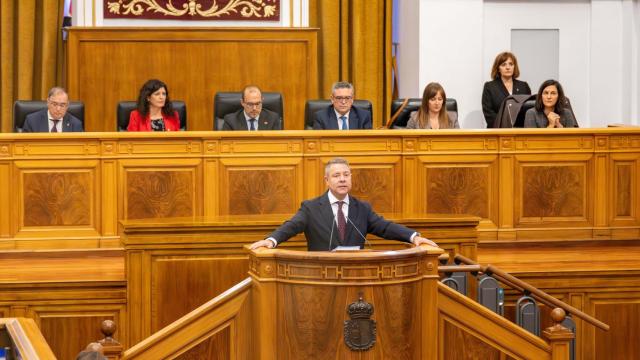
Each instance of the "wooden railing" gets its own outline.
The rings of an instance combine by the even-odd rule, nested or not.
[[[602,330],[609,331],[609,325],[563,302],[527,283],[491,265],[483,266],[461,255],[455,255],[453,264],[448,264],[449,256],[444,254],[439,257],[441,265],[438,269],[443,278],[439,288],[439,309],[444,322],[449,321],[452,325],[446,333],[448,327],[440,328],[440,334],[445,342],[451,337],[460,339],[470,333],[484,345],[469,346],[466,341],[448,346],[444,346],[443,351],[449,349],[459,354],[447,354],[444,358],[458,358],[468,352],[476,352],[478,347],[485,346],[508,355],[523,353],[525,359],[575,359],[575,326],[572,315]],[[503,317],[504,295],[501,288],[483,289],[479,283],[487,277],[491,277],[514,290],[525,294],[516,302],[516,317],[517,325]],[[553,309],[549,314],[552,321],[551,326],[540,330],[540,310],[537,301]],[[495,291],[498,295],[485,301],[482,296],[478,296],[478,302],[473,301],[466,295],[471,292],[472,298],[486,290]],[[470,277],[468,273],[481,280],[468,286],[460,286],[460,281]],[[537,341],[532,340],[531,335],[541,340],[537,335],[541,336],[547,343],[547,347],[543,346]],[[528,310],[520,306],[522,300]]]
[[[38,360],[55,360],[56,358],[38,328],[33,319],[23,318],[0,318],[0,347],[7,351],[7,359]],[[10,341],[10,343],[2,343],[5,341]]]

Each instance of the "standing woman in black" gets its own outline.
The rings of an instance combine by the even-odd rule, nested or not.
[[[485,83],[482,96],[482,107],[485,119],[487,123],[487,128],[492,128],[499,109],[503,101],[507,96],[520,94],[527,95],[531,95],[531,90],[527,82],[517,80],[520,74],[518,64],[515,55],[509,52],[502,52],[495,57],[491,72],[491,77],[493,80]]]

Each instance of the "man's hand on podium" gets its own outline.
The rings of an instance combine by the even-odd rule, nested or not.
[[[251,251],[252,250],[262,247],[264,247],[269,248],[269,249],[274,247],[274,243],[270,240],[266,239],[255,242],[250,247]]]
[[[415,236],[412,241],[416,246],[418,246],[422,244],[425,244],[436,247],[439,247],[436,243],[426,238],[419,236]]]

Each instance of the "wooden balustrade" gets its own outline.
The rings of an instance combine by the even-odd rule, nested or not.
[[[492,265],[484,266],[478,264],[472,260],[460,255],[456,255],[455,260],[471,266],[478,266],[481,272],[495,277],[501,282],[521,292],[527,292],[546,305],[552,308],[557,307],[581,319],[602,330],[606,331],[610,330],[610,326],[570,305],[565,303],[542,291],[519,279],[507,273]]]

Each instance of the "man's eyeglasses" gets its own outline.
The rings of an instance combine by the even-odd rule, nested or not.
[[[258,108],[262,106],[262,102],[250,103],[252,102],[245,102],[244,104],[249,107],[254,108]]]
[[[49,100],[48,99],[48,103],[52,106],[56,108],[66,108],[68,105],[68,103],[62,103],[56,102]]]
[[[352,100],[354,98],[351,96],[336,96],[338,97],[333,97],[333,99],[339,102],[347,102]]]

